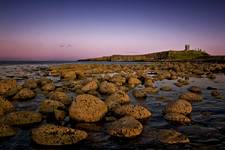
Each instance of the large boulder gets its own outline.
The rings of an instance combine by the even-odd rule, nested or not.
[[[55,92],[50,93],[49,99],[58,101],[66,105],[72,104],[71,103],[71,101],[69,96],[64,92],[59,91],[55,91]]]
[[[122,118],[120,118],[120,119],[113,122],[109,124],[108,128],[107,126],[107,131],[110,135],[120,137],[134,137],[140,135],[143,129],[143,127],[141,123],[137,120],[134,118],[130,116],[126,116]]]
[[[82,140],[87,138],[88,135],[87,134],[85,131],[74,129],[66,127],[53,125],[49,124],[46,124],[32,130],[32,138],[35,143],[42,145],[67,145],[74,144]]]
[[[91,81],[85,84],[81,89],[83,92],[94,91],[98,89],[98,85],[96,81],[92,80],[94,81]]]
[[[129,104],[127,105],[123,105],[115,108],[114,111],[117,114],[123,116],[131,116],[135,118],[136,119],[145,119],[150,117],[151,116],[151,112],[146,108],[142,106],[138,105],[135,105]]]
[[[20,90],[13,98],[13,99],[24,100],[31,99],[35,97],[36,95],[37,94],[28,88],[24,88]]]
[[[83,95],[78,95],[72,103],[69,110],[69,114],[71,118],[77,121],[90,122],[96,122],[103,118],[105,114],[106,114],[108,110],[106,104],[100,99],[99,98],[92,95],[86,94],[81,94]]]
[[[17,112],[12,112],[10,113],[5,116],[4,117],[2,121],[7,124],[12,125],[25,125],[41,122],[42,120],[42,115],[40,113],[31,111],[21,111]]]
[[[13,136],[16,134],[16,130],[8,125],[4,124],[1,124],[0,122],[0,138],[3,138]]]
[[[192,109],[192,107],[191,103],[185,100],[180,99],[180,100],[175,101],[171,102],[168,103],[165,107],[163,111],[165,113],[178,113],[186,115],[187,114],[191,113]]]
[[[108,96],[106,100],[105,101],[105,102],[109,109],[111,109],[117,106],[118,105],[123,104],[130,103],[130,99],[127,93],[126,93],[122,91],[119,91],[115,93],[110,95],[111,96]]]
[[[0,80],[0,96],[7,97],[9,97],[15,95],[17,93],[18,87],[16,81],[17,80]]]
[[[28,79],[30,80],[26,80],[23,85],[24,88],[34,89],[37,88],[37,81],[33,79]]]
[[[100,85],[99,89],[100,93],[105,94],[112,94],[116,92],[117,88],[115,84],[114,83],[106,82],[108,81],[103,81]]]
[[[189,92],[185,93],[181,95],[180,94],[180,99],[182,99],[192,102],[197,102],[202,100],[202,96],[198,94],[192,92]]]
[[[177,144],[181,143],[179,144],[189,143],[190,141],[187,136],[184,135],[174,130],[164,129],[163,129],[159,131],[158,136],[158,140],[163,143],[168,144]]]

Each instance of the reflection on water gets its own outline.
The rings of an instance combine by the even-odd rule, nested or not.
[[[163,85],[168,85],[172,87],[172,91],[167,92],[165,91],[160,91],[156,94],[151,94],[145,99],[138,100],[133,97],[130,90],[129,94],[133,102],[148,107],[153,114],[151,118],[142,122],[144,127],[143,133],[138,137],[130,139],[121,139],[113,137],[105,133],[105,123],[100,123],[101,127],[100,130],[88,131],[89,138],[75,145],[67,147],[45,147],[34,144],[31,139],[31,129],[39,125],[37,124],[31,127],[17,128],[18,132],[16,136],[6,139],[0,140],[0,149],[30,149],[39,150],[44,149],[48,150],[68,148],[69,149],[88,149],[92,148],[101,149],[147,149],[145,148],[154,149],[222,149],[225,145],[225,98],[217,99],[209,94],[212,92],[206,88],[211,87],[217,88],[220,93],[225,97],[225,74],[217,74],[216,79],[212,80],[205,78],[198,78],[192,77],[188,80],[190,84],[182,87],[174,86],[175,80],[167,80],[157,81],[155,84],[156,87],[160,87]],[[176,125],[168,123],[163,117],[161,113],[164,106],[170,101],[177,100],[179,95],[187,91],[190,86],[199,86],[202,90],[203,101],[197,103],[193,103],[193,110],[191,114],[192,122],[190,125]],[[22,65],[21,67],[15,66],[1,66],[0,71],[0,75],[1,79],[12,78],[16,79],[21,83],[28,78],[34,77],[47,76],[48,72],[45,70],[45,66],[27,65]],[[169,145],[161,144],[154,140],[154,136],[157,132],[158,129],[174,129],[187,135],[191,142],[190,144],[174,145]],[[21,102],[13,102],[17,109],[18,110],[31,110],[38,111],[39,104],[45,97],[41,91],[38,88],[36,91],[37,95],[35,99],[33,100]],[[59,81],[56,77],[54,81],[58,87],[62,85]],[[74,96],[72,92],[71,96]],[[74,125],[67,125],[70,126]]]

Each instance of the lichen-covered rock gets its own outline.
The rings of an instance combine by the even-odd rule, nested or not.
[[[56,109],[54,111],[54,115],[56,120],[60,121],[64,120],[64,119],[66,115],[65,111]]]
[[[175,101],[171,102],[168,103],[165,107],[163,111],[165,113],[178,113],[186,115],[187,114],[191,113],[192,109],[192,107],[191,103],[185,100],[180,99],[180,100]]]
[[[52,113],[55,111],[53,110],[61,109],[59,110],[65,109],[65,105],[62,103],[58,101],[54,100],[45,100],[40,103],[39,111],[43,113]]]
[[[49,99],[58,101],[66,105],[72,104],[71,103],[70,97],[64,92],[56,91],[51,93],[50,94]]]
[[[190,119],[184,115],[183,114],[175,113],[166,113],[164,116],[165,119],[172,122],[182,124],[186,124],[191,123],[191,119]]]
[[[5,124],[1,124],[0,122],[0,138],[3,138],[12,136],[16,135],[16,130],[8,125]]]
[[[100,85],[99,89],[100,93],[105,94],[112,94],[116,92],[117,88],[115,84],[114,83],[106,82],[108,81],[103,81]]]
[[[138,105],[135,105],[129,104],[127,105],[123,105],[115,108],[114,111],[117,114],[123,116],[131,116],[135,118],[136,119],[145,119],[150,117],[151,116],[151,112],[146,108],[142,106]]]
[[[146,88],[147,87],[153,87],[154,85],[154,84],[153,80],[148,78],[149,79],[146,79],[144,84]]]
[[[96,81],[92,80],[94,81],[91,81],[84,85],[81,89],[83,92],[94,91],[98,89],[98,85]]]
[[[199,87],[195,86],[191,86],[188,90],[191,92],[199,94],[201,94],[201,89]]]
[[[134,97],[139,98],[143,98],[147,97],[147,94],[145,90],[143,89],[134,89],[132,93]]]
[[[48,83],[44,85],[43,84],[42,89],[43,91],[47,91],[47,92],[55,90],[55,85],[52,83]]]
[[[28,88],[24,88],[20,90],[13,98],[13,99],[24,100],[31,99],[35,97],[36,95],[37,94]]]
[[[39,78],[38,83],[42,86],[43,86],[47,84],[52,82],[52,80],[48,78],[44,77],[40,79]]]
[[[103,118],[105,114],[106,114],[108,110],[106,104],[100,99],[99,98],[92,95],[86,94],[81,94],[83,95],[78,95],[72,103],[69,110],[69,114],[71,118],[77,121],[90,122],[96,122]]]
[[[33,79],[28,79],[30,80],[26,80],[23,85],[24,88],[34,89],[37,88],[37,81]]]
[[[202,100],[202,96],[198,94],[192,92],[188,92],[183,94],[180,96],[180,99],[182,99],[192,102],[201,101]]]
[[[12,96],[16,94],[18,89],[17,85],[16,80],[0,80],[0,96],[7,97],[8,97]]]
[[[0,97],[0,109],[1,109],[3,114],[14,111],[15,109],[15,108],[12,103],[1,96]]]
[[[163,129],[159,131],[158,138],[159,141],[166,144],[177,144],[181,143],[179,144],[189,143],[190,141],[187,136],[184,135],[174,130],[164,129]]]
[[[130,77],[128,80],[129,87],[133,88],[134,87],[142,83],[141,82],[139,79],[138,79],[134,77]]]
[[[32,138],[37,144],[44,145],[67,145],[74,144],[82,140],[87,138],[88,135],[87,134],[85,131],[69,128],[66,127],[53,125],[49,124],[46,124],[32,130]]]
[[[163,85],[160,89],[160,90],[165,91],[171,91],[172,89],[170,86],[166,85],[164,87]]]
[[[115,83],[116,85],[120,85],[120,86],[124,84],[125,82],[126,84],[126,78],[118,74],[115,75],[109,79],[109,81]]]
[[[107,126],[107,131],[110,135],[120,137],[134,137],[140,135],[143,129],[143,127],[141,123],[137,120],[134,118],[130,116],[126,116],[122,118],[120,118],[120,119],[113,122],[109,124],[108,128]]]
[[[42,115],[40,113],[32,111],[21,111],[17,112],[12,112],[3,117],[3,123],[5,123],[11,125],[25,125],[41,122],[42,120]]]
[[[156,94],[159,90],[155,87],[147,87],[142,90],[144,91],[148,94]]]
[[[106,100],[105,103],[108,107],[109,109],[113,109],[111,108],[115,107],[120,104],[125,104],[130,102],[130,98],[129,98],[128,94],[122,91],[119,91],[115,93],[110,95]]]
[[[74,71],[63,71],[61,74],[61,78],[64,79],[68,80],[72,80],[76,79],[76,72]]]

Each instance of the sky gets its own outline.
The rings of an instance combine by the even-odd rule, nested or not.
[[[190,44],[192,48],[200,48],[213,55],[225,55],[225,0],[0,0],[0,60],[74,60],[84,58],[88,58],[118,54],[142,54],[168,50],[183,50],[185,44]]]

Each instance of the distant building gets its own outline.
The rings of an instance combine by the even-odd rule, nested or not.
[[[188,44],[185,45],[185,50],[188,51],[186,50],[190,50],[190,45]]]

